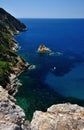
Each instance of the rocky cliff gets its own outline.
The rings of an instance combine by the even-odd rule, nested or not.
[[[16,34],[20,31],[23,31],[27,29],[25,25],[18,20],[7,12],[2,8],[0,8],[0,31],[1,29],[7,31],[5,32],[10,32],[12,34]],[[4,27],[4,28],[3,29],[3,27]]]
[[[54,105],[47,109],[47,112],[36,111],[34,114],[31,124],[31,130],[84,130],[84,108],[77,105],[72,105],[68,103],[64,104],[62,104]]]
[[[5,9],[0,8],[0,85],[1,85],[5,88],[9,86],[10,82],[9,77],[11,72],[12,73],[18,75],[20,72],[26,68],[28,64],[26,63],[24,59],[17,55],[15,52],[18,48],[17,42],[14,40],[13,35],[19,33],[17,32],[26,30],[26,26],[18,20],[16,19],[11,15],[4,10]]]
[[[0,130],[21,130],[27,128],[27,124],[25,128],[25,115],[23,110],[17,105],[16,106],[16,101],[12,95],[16,94],[17,86],[21,84],[18,81],[17,76],[28,67],[28,63],[21,57],[16,54],[16,49],[17,51],[18,47],[17,43],[13,37],[15,33],[16,34],[20,32],[18,31],[24,31],[26,30],[26,26],[4,10],[5,9],[0,8],[0,85],[3,85],[1,86],[0,87]],[[30,122],[26,121],[28,125],[28,123]]]
[[[25,115],[23,111],[20,107],[15,104],[16,101],[15,100],[12,96],[9,95],[7,91],[0,86],[0,130],[14,130],[18,129],[19,130],[24,121],[25,117]]]
[[[77,105],[73,105],[68,103],[64,104],[62,104],[54,105],[47,109],[47,112],[36,111],[33,116],[31,123],[27,120],[25,120],[25,115],[23,110],[16,104],[16,100],[13,97],[9,95],[7,91],[0,86],[0,130],[84,130],[84,108]]]

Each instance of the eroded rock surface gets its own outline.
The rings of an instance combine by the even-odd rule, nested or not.
[[[37,51],[39,52],[37,53],[50,53],[51,51],[49,48],[44,45],[40,45]]]
[[[65,104],[57,104],[59,105],[54,105],[47,109],[47,112],[36,111],[34,114],[33,119],[31,123],[31,130],[84,130],[84,108],[77,105]]]
[[[20,107],[15,104],[16,100],[11,96],[9,95],[7,91],[0,86],[0,130],[22,130],[22,126],[24,122],[25,118],[25,116],[24,112]]]

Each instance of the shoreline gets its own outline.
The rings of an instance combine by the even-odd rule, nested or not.
[[[1,96],[0,103],[0,110],[2,113],[2,114],[0,113],[0,117],[1,121],[0,122],[0,130],[1,130],[5,129],[4,130],[8,129],[13,130],[17,129],[24,130],[30,130],[30,124],[29,120],[26,119],[26,116],[24,110],[18,105],[16,100],[14,96],[15,96],[18,91],[18,87],[20,87],[22,85],[18,79],[18,76],[27,69],[28,69],[29,66],[29,69],[31,65],[27,62],[23,58],[18,55],[17,56],[17,61],[18,61],[16,65],[12,67],[13,71],[13,73],[10,73],[9,77],[8,75],[9,82],[7,84],[5,90],[0,84],[0,98]],[[13,45],[12,49],[14,52],[18,51],[19,47],[16,40],[15,41],[14,36],[12,36],[13,40]],[[2,116],[6,117],[4,118],[6,119],[2,119]],[[6,115],[5,113],[6,110]]]
[[[15,72],[9,74],[11,75],[7,78],[9,78],[9,82],[6,87],[6,91],[7,90],[9,94],[14,96],[18,91],[18,87],[22,85],[18,79],[18,76],[27,69],[28,69],[29,63],[25,61],[24,63],[19,63],[20,62],[24,62],[22,61],[21,60],[22,56],[21,58],[18,54],[18,60],[19,65],[17,67],[17,65],[13,67],[13,71]],[[12,51],[13,50],[16,54],[16,50],[17,52],[19,48],[18,43],[14,37],[15,34],[14,34],[12,39],[13,43]],[[16,35],[19,35],[21,33],[18,31],[17,30],[18,34]],[[23,60],[25,60],[24,58]]]
[[[23,60],[25,61],[22,65],[21,63],[22,66],[18,66],[17,68],[17,66],[13,68],[14,72],[15,73],[10,73],[9,80],[10,83],[8,83],[6,88],[7,88],[9,94],[14,96],[18,91],[18,87],[22,86],[21,82],[18,80],[18,76],[26,70],[29,69],[27,70],[32,70],[36,68],[36,66],[28,63],[29,62],[26,62],[24,58]],[[17,43],[18,43],[13,36],[14,45],[12,49],[15,51],[15,52],[19,50],[19,47]],[[18,59],[20,60],[20,58],[23,58],[18,55]],[[16,35],[20,35],[20,33],[19,33]],[[26,31],[26,30],[25,29],[25,31]],[[11,89],[8,89],[9,88]]]

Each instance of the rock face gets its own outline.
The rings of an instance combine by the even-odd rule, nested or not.
[[[21,85],[18,81],[17,77],[20,73],[26,69],[27,69],[29,64],[21,57],[19,56],[15,53],[18,48],[17,42],[16,42],[14,38],[13,39],[14,34],[18,34],[20,31],[24,31],[26,30],[26,26],[22,23],[7,12],[4,9],[0,8],[0,86],[1,84],[0,89],[0,130],[30,130],[30,124],[29,126],[30,122],[25,120],[25,115],[23,110],[17,105],[16,106],[16,101],[13,96],[9,96],[15,94],[17,90],[17,86]],[[1,87],[2,86],[4,87]],[[6,89],[3,89],[4,88]]]
[[[18,34],[21,31],[23,31],[27,29],[25,25],[11,15],[7,12],[4,9],[0,8],[0,85],[4,87],[5,89],[8,83],[9,86],[10,82],[9,77],[10,77],[10,73],[17,75],[27,68],[28,65],[24,59],[19,56],[15,53],[18,48],[17,41],[13,38],[14,34]]]
[[[37,51],[40,53],[50,53],[52,51],[44,45],[40,45]]]
[[[34,114],[31,124],[31,130],[84,130],[84,108],[77,105],[65,104],[57,104],[59,105],[54,105],[47,109],[47,112],[36,111]]]
[[[0,86],[0,130],[21,130],[21,127],[25,119],[25,115],[23,111],[20,107],[15,104],[15,99],[11,96],[9,95],[7,91]]]
[[[13,33],[17,34],[20,32],[18,31],[23,31],[27,29],[25,25],[18,20],[7,12],[2,8],[0,8],[0,25],[3,25],[4,26],[4,30],[7,30],[8,33],[9,31],[12,35]]]
[[[54,105],[47,109],[47,112],[36,111],[34,114],[33,118],[31,122],[31,125],[29,121],[25,121],[25,116],[24,112],[20,107],[16,105],[16,101],[13,97],[9,95],[7,91],[0,86],[0,130],[84,130],[84,108],[77,105],[73,105],[66,103],[67,104],[62,104]]]

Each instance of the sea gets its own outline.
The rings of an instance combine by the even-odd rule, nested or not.
[[[49,107],[54,104],[70,102],[70,103],[79,105],[84,106],[84,19],[18,19],[22,22],[27,26],[27,31],[22,32],[21,31],[19,35],[14,36],[18,43],[19,47],[19,49],[17,53],[18,54],[23,57],[26,61],[32,65],[36,65],[34,69],[24,71],[18,78],[22,84],[22,86],[18,88],[18,92],[15,97],[19,106],[20,106],[24,109],[26,116],[27,119],[31,120],[34,112],[37,110],[46,111],[48,107]],[[38,47],[42,44],[51,49],[52,51],[51,53],[41,54],[38,53]]]

